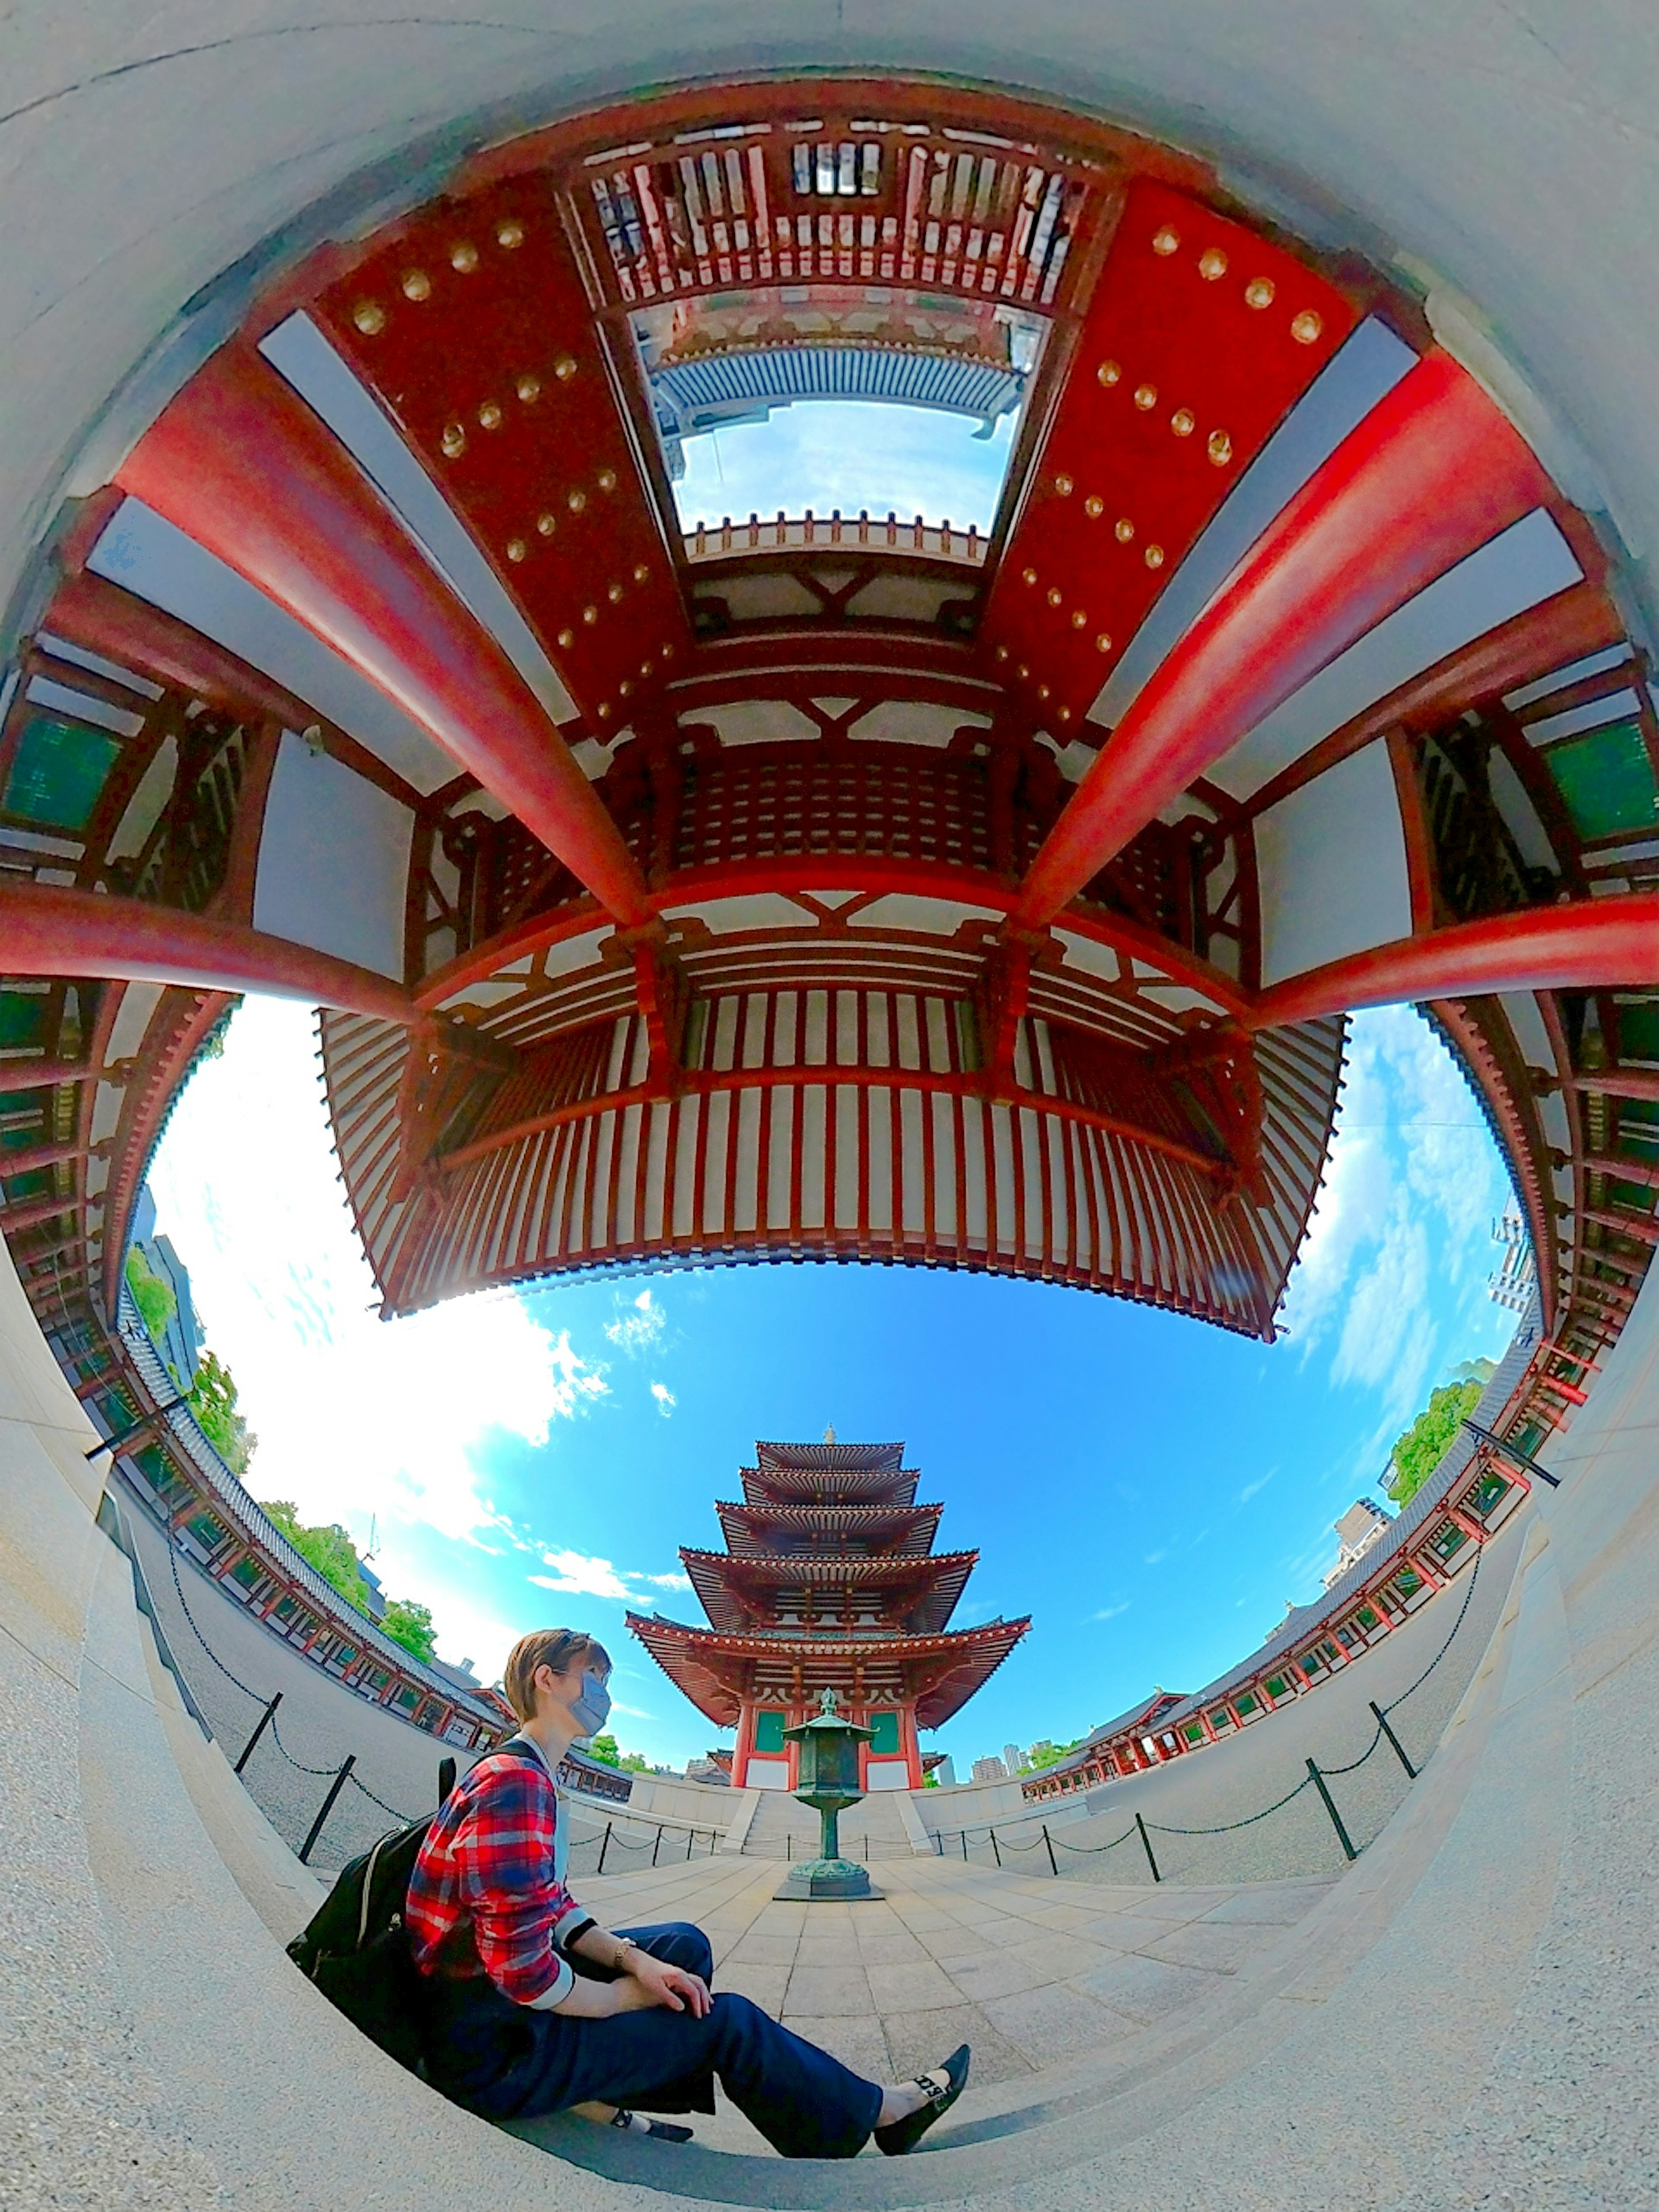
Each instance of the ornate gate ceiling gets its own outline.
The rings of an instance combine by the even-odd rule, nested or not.
[[[288,269],[139,439],[105,489],[65,511],[0,738],[9,1231],[29,1279],[112,1297],[128,1207],[169,1098],[230,989],[276,987],[321,1001],[326,1090],[348,1193],[388,1311],[560,1268],[830,1256],[974,1267],[1118,1291],[1269,1338],[1326,1157],[1348,1007],[1407,997],[1430,1005],[1484,1099],[1526,1204],[1551,1322],[1599,1343],[1626,1310],[1655,1237],[1648,1130],[1659,1113],[1659,725],[1595,538],[1501,412],[1375,270],[1275,232],[1187,157],[1068,115],[959,88],[819,80],[687,91],[561,125],[472,159],[439,198]],[[680,441],[702,421],[817,392],[893,397],[1018,423],[1002,506],[988,533],[939,516],[769,513],[679,525],[671,486]]]

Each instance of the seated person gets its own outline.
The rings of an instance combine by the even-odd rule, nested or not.
[[[853,2157],[872,2134],[888,2154],[906,2153],[959,2094],[969,2073],[967,2046],[917,2080],[884,2086],[866,2081],[738,1995],[711,1994],[712,1953],[702,1931],[685,1923],[607,1932],[563,1886],[568,1843],[553,1778],[572,1741],[594,1735],[608,1717],[610,1659],[595,1639],[577,1631],[541,1630],[521,1638],[508,1657],[503,1684],[521,1728],[459,1783],[431,1824],[410,1883],[406,1925],[423,1989],[428,2076],[445,2094],[488,2119],[521,2118],[594,2105],[615,2124],[683,2141],[690,2130],[636,2122],[631,2106],[655,2112],[714,2112],[713,2079],[783,2156]]]

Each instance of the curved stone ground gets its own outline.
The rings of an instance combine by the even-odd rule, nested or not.
[[[1449,10],[1419,1],[1190,0],[1176,12],[1123,1],[805,1],[785,12],[746,0],[619,0],[601,12],[512,0],[484,19],[447,1],[370,19],[331,0],[183,0],[167,10],[14,10],[2,30],[0,214],[9,280],[0,294],[0,566],[8,597],[90,433],[89,486],[241,303],[232,267],[282,229],[302,246],[467,137],[456,114],[491,108],[497,131],[633,82],[811,63],[951,70],[1094,104],[1222,155],[1260,205],[1279,193],[1296,228],[1399,255],[1428,278],[1431,313],[1463,349],[1500,386],[1570,496],[1612,514],[1639,564],[1659,538],[1659,279],[1652,248],[1659,19],[1632,0]],[[649,2185],[713,2203],[1158,2205],[1167,2212],[1450,2212],[1500,2205],[1618,2212],[1659,2202],[1655,1872],[1659,1291],[1650,1286],[1584,1414],[1552,1455],[1565,1488],[1538,1503],[1517,1590],[1459,1726],[1362,1860],[1194,2033],[1146,2033],[1115,2075],[1093,2055],[1012,2132],[987,2108],[904,2166],[802,2166],[606,2142],[630,2203]],[[612,2207],[624,2191],[455,2112],[361,2043],[290,1969],[273,1939],[315,1893],[180,1708],[134,1608],[127,1565],[94,1525],[88,1431],[8,1275],[0,1280],[0,1764],[8,1854],[0,1900],[0,2204],[396,2208]],[[134,362],[171,332],[175,352],[125,410],[107,404]]]

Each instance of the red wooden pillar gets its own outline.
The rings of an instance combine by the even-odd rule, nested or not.
[[[635,927],[651,919],[644,880],[611,817],[557,731],[504,653],[457,598],[343,447],[289,386],[249,346],[233,343],[212,357],[161,413],[121,467],[117,481],[275,601],[386,694],[562,860],[620,922]]]
[[[276,994],[404,1024],[417,1018],[413,1002],[398,984],[354,963],[247,927],[136,900],[23,882],[0,884],[0,938],[6,972],[14,975],[82,976]]]
[[[1261,993],[1243,1018],[1254,1031],[1370,1006],[1513,991],[1646,985],[1659,975],[1659,895],[1640,894],[1529,908],[1386,944],[1307,971]],[[1586,1165],[1623,1173],[1623,1164],[1589,1162]]]
[[[1322,667],[1439,575],[1549,496],[1550,487],[1528,448],[1500,411],[1448,356],[1435,350],[1424,358],[1357,427],[1276,519],[1124,715],[1032,863],[1012,919],[1021,929],[1043,927],[1153,818]]]

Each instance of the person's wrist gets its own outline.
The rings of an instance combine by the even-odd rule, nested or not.
[[[617,1947],[612,1969],[629,1975],[635,1974],[640,1961],[646,1955],[632,1937],[615,1937]]]

